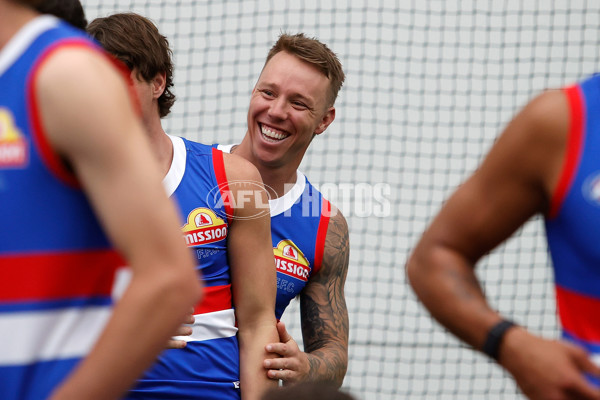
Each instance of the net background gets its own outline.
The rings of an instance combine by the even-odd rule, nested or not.
[[[508,120],[528,99],[546,89],[570,84],[595,72],[600,58],[600,3],[586,0],[524,1],[417,1],[365,0],[297,1],[83,0],[88,20],[128,9],[150,17],[170,40],[176,66],[175,89],[178,100],[164,125],[168,133],[207,143],[237,143],[245,133],[248,98],[268,51],[280,32],[304,32],[325,42],[339,55],[348,77],[336,103],[337,119],[310,147],[301,168],[316,186],[347,188],[329,196],[347,218],[350,227],[351,255],[346,294],[350,320],[349,366],[343,387],[359,399],[513,399],[521,397],[513,382],[500,368],[449,335],[420,306],[406,282],[403,266],[412,247],[445,198],[474,170]],[[558,337],[551,270],[540,218],[535,218],[482,262],[477,272],[494,307],[536,333],[549,337]],[[367,204],[369,184],[389,184],[389,209],[377,209],[382,203]],[[297,302],[290,307],[283,318],[297,340],[301,342]]]

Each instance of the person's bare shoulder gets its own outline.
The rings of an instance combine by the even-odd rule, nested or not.
[[[71,141],[83,127],[106,126],[106,116],[122,114],[123,110],[129,108],[131,111],[130,115],[134,115],[132,101],[127,91],[127,86],[124,78],[109,59],[101,52],[83,46],[58,49],[48,57],[40,68],[34,80],[36,98],[49,139],[60,148],[64,145],[70,147],[75,144]],[[111,132],[104,132],[105,136]]]
[[[255,166],[249,161],[242,157],[235,154],[225,153],[224,151],[223,156],[224,164],[226,171],[228,181],[249,181],[259,183],[262,187],[262,180],[259,172]]]

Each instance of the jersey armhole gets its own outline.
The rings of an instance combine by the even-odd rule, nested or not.
[[[569,125],[565,160],[563,164],[558,184],[551,198],[550,210],[548,214],[548,219],[552,219],[557,216],[574,179],[582,152],[584,137],[584,128],[585,106],[583,100],[583,95],[578,84],[564,89],[564,92],[567,97],[569,112]]]
[[[321,215],[318,227],[315,246],[314,266],[311,275],[318,273],[322,265],[323,258],[327,232],[331,213],[331,206],[328,200],[322,197],[322,202]]]

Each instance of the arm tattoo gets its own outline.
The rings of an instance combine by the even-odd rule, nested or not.
[[[327,233],[322,266],[319,272],[310,279],[301,297],[301,313],[304,348],[310,362],[310,373],[309,380],[322,381],[328,381],[341,386],[347,369],[348,355],[348,338],[349,324],[344,292],[344,286],[348,269],[349,259],[349,237],[347,224],[342,214],[338,212],[330,219]]]

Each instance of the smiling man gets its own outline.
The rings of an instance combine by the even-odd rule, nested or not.
[[[344,80],[342,66],[336,55],[325,45],[316,39],[300,34],[282,34],[269,52],[261,74],[252,93],[247,117],[248,131],[238,146],[218,146],[225,151],[230,151],[250,161],[259,171],[266,188],[270,191],[271,235],[277,266],[277,292],[276,317],[280,318],[290,301],[299,294],[301,305],[301,321],[305,352],[301,351],[282,323],[278,323],[280,342],[267,345],[268,351],[281,357],[265,360],[264,365],[271,379],[281,379],[286,383],[296,383],[302,381],[327,381],[341,387],[347,368],[348,330],[348,316],[344,294],[344,286],[348,269],[349,253],[348,226],[342,214],[325,199],[298,169],[305,153],[315,136],[322,134],[335,119],[334,102]]]

